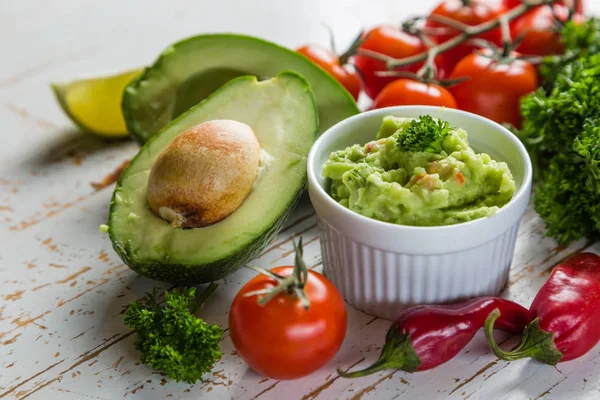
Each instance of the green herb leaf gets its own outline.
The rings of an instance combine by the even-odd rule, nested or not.
[[[562,31],[567,50],[560,63],[554,64],[552,72],[547,61],[542,71],[549,82],[542,88],[522,99],[521,112],[524,118],[522,128],[518,135],[527,147],[534,165],[535,177],[538,184],[534,199],[536,209],[545,221],[548,235],[565,244],[585,236],[591,238],[600,235],[600,41],[600,20],[591,20],[582,26],[577,26],[571,23]],[[578,51],[575,46],[583,46]]]
[[[600,52],[600,18],[590,18],[582,24],[576,23],[572,21],[566,23],[561,33],[563,44],[567,50],[576,51],[584,51],[588,54],[595,54]]]
[[[397,141],[397,146],[406,151],[426,152],[435,153],[441,153],[443,150],[443,143],[445,139],[453,130],[447,121],[436,119],[428,115],[424,115],[413,121],[407,128],[399,134]]]
[[[590,18],[582,24],[576,23],[572,21],[567,22],[561,32],[561,38],[565,49],[564,54],[546,57],[544,61],[539,67],[540,74],[543,81],[543,87],[548,91],[552,89],[554,83],[561,74],[566,66],[575,62],[582,57],[586,57],[600,53],[600,18]]]
[[[176,289],[171,292],[165,292],[165,306],[158,305],[155,291],[139,301],[132,302],[125,313],[124,318],[125,324],[137,333],[135,348],[141,352],[141,361],[156,370],[163,371],[172,379],[192,383],[202,379],[203,375],[211,370],[214,365],[222,356],[219,344],[224,330],[217,325],[210,325],[201,319],[197,318],[190,312],[190,308],[199,308],[202,304],[198,304],[195,287],[180,291]],[[216,284],[211,284],[205,293],[214,291]]]

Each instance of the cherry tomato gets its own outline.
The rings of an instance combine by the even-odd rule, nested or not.
[[[563,49],[560,33],[555,29],[556,18],[562,22],[568,20],[568,8],[559,4],[554,4],[552,8],[549,6],[538,6],[514,21],[511,25],[511,31],[513,39],[524,34],[523,40],[516,49],[520,53],[530,55],[534,55],[543,56],[562,53]],[[583,23],[583,16],[580,14],[575,14],[572,19],[576,23]]]
[[[506,12],[507,8],[502,0],[473,0],[469,1],[461,0],[443,0],[430,14],[448,18],[470,26],[474,26],[486,22],[497,19],[500,15]],[[474,46],[464,43],[446,52],[441,55],[444,59],[445,64],[451,69],[463,58],[474,50]],[[443,27],[446,32],[434,35],[435,40],[439,43],[445,42],[460,34],[458,30],[450,28],[444,25],[428,19],[426,26],[432,28],[439,30]],[[485,33],[479,37],[501,46],[502,36],[499,28]]]
[[[326,71],[345,87],[348,92],[357,100],[361,89],[361,82],[357,72],[345,65],[344,66],[340,65],[339,57],[332,51],[322,46],[314,44],[311,44],[300,47],[297,52],[304,55]]]
[[[431,83],[428,84],[411,79],[400,79],[388,84],[379,94],[374,101],[372,108],[379,108],[402,105],[422,105],[441,106],[451,108],[457,108],[457,104],[454,98],[447,89],[439,85]]]
[[[507,8],[507,9],[511,9],[521,4],[522,4],[522,0],[505,0],[505,4]],[[576,11],[577,13],[582,14],[584,13],[584,2],[583,0],[579,0],[577,4]],[[557,0],[554,4],[564,5],[565,6],[569,6],[573,0]]]
[[[403,31],[400,27],[389,25],[383,25],[374,28],[367,33],[367,37],[359,48],[369,50],[395,58],[406,58],[426,51],[427,47],[426,43],[416,35]],[[357,55],[353,58],[355,64],[362,74],[364,91],[371,99],[375,99],[381,90],[388,84],[399,78],[391,77],[382,77],[374,74],[379,71],[387,71],[386,66],[384,62],[367,56]],[[419,62],[395,69],[399,71],[417,72],[422,67],[423,63]],[[438,63],[438,75],[442,77],[451,70]],[[441,61],[440,57],[436,62]]]
[[[509,123],[519,128],[522,119],[519,107],[520,98],[538,88],[538,78],[536,68],[529,62],[522,60],[515,60],[509,63],[498,63],[491,58],[491,50],[482,50],[483,54],[473,53],[462,59],[456,66],[451,75],[450,79],[466,76],[470,78],[449,88],[455,99],[460,109],[484,116],[499,123]],[[512,53],[511,57],[517,57],[518,53]]]
[[[310,302],[310,308],[306,310],[300,300],[292,294],[280,293],[264,305],[257,304],[257,296],[245,296],[246,293],[257,290],[274,288],[277,284],[275,280],[263,275],[256,276],[243,287],[233,301],[229,316],[229,329],[232,341],[238,354],[257,372],[272,379],[296,379],[310,374],[323,366],[334,357],[341,346],[346,332],[347,318],[344,300],[333,284],[322,275],[313,271],[309,271],[304,291]],[[270,271],[285,277],[292,275],[293,266],[275,268]]]

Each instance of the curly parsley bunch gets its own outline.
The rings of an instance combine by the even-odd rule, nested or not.
[[[124,322],[137,333],[135,348],[141,352],[141,361],[156,370],[165,372],[169,378],[190,383],[200,380],[205,373],[209,372],[222,355],[219,344],[224,330],[217,325],[210,325],[203,320],[192,315],[216,288],[217,284],[211,284],[200,297],[196,300],[196,288],[185,289],[180,291],[176,289],[171,292],[165,292],[165,305],[161,306],[157,301],[155,291],[140,301],[133,301],[124,315]]]
[[[537,185],[534,199],[536,209],[546,222],[548,234],[564,244],[583,237],[597,237],[600,231],[600,20],[592,19],[583,25],[567,24],[562,34],[567,49],[564,55],[547,59],[541,70],[548,84],[522,100],[521,109],[524,120],[519,136],[528,148],[534,165]]]
[[[428,115],[424,115],[412,121],[408,127],[398,136],[397,145],[402,149],[406,151],[440,153],[443,149],[443,143],[446,138],[452,131],[452,129],[447,121],[436,119]]]

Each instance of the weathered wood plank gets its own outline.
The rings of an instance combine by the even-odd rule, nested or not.
[[[11,62],[0,63],[0,118],[3,130],[0,151],[0,329],[0,399],[170,399],[254,399],[288,398],[307,399],[389,399],[397,397],[415,399],[530,399],[591,398],[600,396],[598,383],[600,348],[580,359],[554,368],[529,361],[508,363],[496,360],[488,351],[482,333],[453,361],[432,371],[413,374],[387,371],[354,381],[337,377],[336,368],[363,368],[378,356],[389,321],[378,319],[348,307],[350,329],[340,353],[325,368],[306,378],[290,382],[268,380],[249,370],[235,352],[227,333],[222,343],[224,356],[203,384],[190,385],[171,382],[141,364],[121,315],[126,305],[157,286],[163,290],[171,287],[140,277],[126,268],[112,250],[108,238],[98,232],[98,225],[106,221],[112,186],[98,191],[91,187],[136,153],[134,143],[107,144],[74,131],[53,100],[48,85],[50,81],[133,67],[150,62],[169,42],[202,31],[238,31],[270,38],[291,46],[307,42],[327,43],[327,32],[319,26],[324,20],[335,28],[341,49],[360,28],[385,21],[396,22],[409,14],[423,13],[433,6],[434,0],[410,3],[382,0],[366,3],[355,0],[344,3],[314,0],[287,3],[265,0],[260,7],[228,0],[199,5],[187,0],[174,5],[167,2],[66,1],[49,8],[39,1],[24,2],[7,0],[0,5],[0,28],[3,54],[13,54]],[[544,225],[531,209],[523,219],[509,285],[502,295],[527,306],[555,263],[573,252],[585,249],[600,252],[600,247],[581,241],[563,249],[544,236]],[[266,267],[293,263],[292,235],[303,234],[309,266],[322,270],[314,213],[308,202],[304,202],[290,219],[281,234],[254,263]],[[246,268],[223,280],[204,311],[205,320],[226,326],[229,306],[238,289],[255,274]],[[508,338],[504,346],[514,345],[519,338]]]

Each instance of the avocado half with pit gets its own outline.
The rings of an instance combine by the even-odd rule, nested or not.
[[[109,220],[109,233],[114,249],[128,266],[140,274],[158,280],[180,284],[197,284],[221,279],[257,256],[278,232],[282,224],[297,203],[305,188],[307,156],[318,130],[318,117],[315,100],[309,82],[294,72],[284,72],[269,80],[259,81],[253,76],[238,77],[232,80],[173,121],[142,148],[120,177],[112,197]],[[190,215],[178,208],[179,203],[168,196],[167,191],[177,198],[188,196],[188,203],[198,203],[189,208],[216,207],[226,203],[209,196],[199,200],[192,188],[194,181],[203,178],[203,174],[194,174],[195,161],[206,165],[209,175],[230,177],[215,179],[199,189],[219,191],[221,186],[241,187],[250,193],[242,193],[233,203],[241,201],[234,209],[215,215],[205,212],[205,219],[188,219],[199,223],[192,227],[183,223]],[[227,160],[228,150],[245,157],[240,163],[240,175],[231,177],[237,161]],[[213,164],[207,162],[215,154],[211,148],[218,148],[220,152]],[[256,170],[256,179],[248,184],[248,175]],[[237,132],[235,137],[221,134],[228,129]],[[261,153],[257,167],[256,150]],[[182,153],[185,161],[175,161]],[[195,159],[189,154],[198,152]],[[208,144],[218,140],[214,147]],[[175,206],[165,207],[170,202]]]
[[[359,112],[355,101],[345,88],[326,72],[302,55],[273,43],[249,36],[230,34],[212,34],[192,37],[174,44],[162,53],[156,61],[126,87],[122,101],[122,110],[129,131],[139,143],[143,144],[163,128],[173,119],[202,100],[226,82],[238,76],[252,75],[262,79],[270,78],[285,70],[292,70],[302,75],[310,84],[316,98],[320,122],[319,133],[323,132],[336,123]]]

